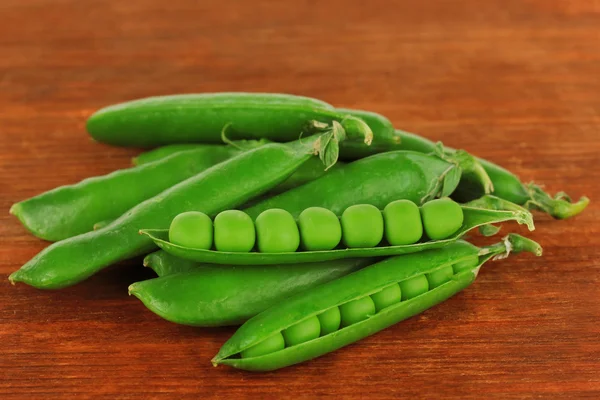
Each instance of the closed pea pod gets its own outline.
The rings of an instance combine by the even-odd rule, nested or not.
[[[196,326],[222,326],[239,324],[290,296],[343,276],[373,263],[376,259],[350,259],[331,261],[320,263],[304,263],[262,266],[230,266],[196,263],[175,257],[160,250],[145,257],[144,264],[155,270],[160,277],[131,284],[128,292],[140,299],[148,309],[163,318],[175,323]],[[338,329],[340,319],[338,310],[337,315],[329,313],[319,317],[322,329]]]
[[[410,253],[445,246],[457,240],[470,230],[476,227],[512,220],[528,225],[530,231],[534,229],[531,213],[521,207],[506,201],[489,196],[477,200],[476,207],[469,204],[459,205],[448,199],[441,200],[444,210],[449,202],[460,211],[461,224],[456,231],[455,226],[456,219],[446,219],[444,213],[438,218],[434,212],[432,218],[425,219],[426,225],[430,231],[435,233],[434,239],[406,245],[389,245],[385,243],[377,247],[384,230],[381,212],[372,205],[356,205],[349,208],[342,214],[341,221],[344,246],[329,250],[307,250],[295,251],[298,246],[298,230],[294,221],[290,214],[280,209],[267,210],[260,216],[273,213],[277,220],[257,219],[257,230],[259,237],[258,252],[241,253],[210,250],[180,246],[168,241],[166,230],[142,230],[141,233],[148,236],[162,249],[178,257],[205,263],[247,265],[261,265],[325,261],[345,258],[386,256]],[[350,213],[350,219],[344,217],[352,210],[359,210],[356,214]],[[283,225],[278,222],[279,216],[283,218]],[[263,236],[263,247],[261,247],[261,231]],[[440,204],[439,200],[433,200],[434,204]],[[335,242],[339,241],[339,236],[335,236]],[[393,218],[387,221],[397,223]],[[394,217],[401,220],[400,214]],[[330,223],[328,214],[326,224]],[[374,247],[357,247],[370,245]],[[414,218],[411,211],[409,217]],[[313,234],[318,229],[312,229]]]
[[[87,121],[87,130],[95,140],[114,145],[140,147],[158,146],[167,144],[196,142],[205,143],[222,143],[222,130],[226,127],[228,136],[237,139],[266,139],[283,142],[297,140],[302,132],[314,133],[316,129],[311,129],[311,122],[316,121],[319,126],[316,130],[334,121],[343,122],[345,116],[326,103],[312,98],[282,94],[254,93],[238,93],[232,92],[176,95],[152,97],[109,106],[94,113]],[[351,135],[363,129],[367,125],[356,121],[354,117],[348,127]],[[366,139],[366,143],[371,143],[372,133]]]
[[[480,268],[486,261],[499,256],[506,256],[509,251],[515,252],[526,251],[541,255],[541,248],[537,243],[512,233],[503,242],[487,247],[479,248],[461,241],[441,249],[430,250],[422,253],[393,257],[341,278],[292,297],[284,302],[277,304],[246,322],[222,347],[212,361],[215,366],[221,364],[252,371],[269,371],[306,361],[338,349],[419,313],[447,299],[468,286],[475,280]],[[246,349],[279,332],[334,307],[339,307],[378,292],[392,284],[428,274],[474,256],[479,256],[476,265],[453,276],[451,280],[431,290],[406,300],[401,300],[349,325],[315,339],[254,357],[243,353]]]
[[[337,146],[338,137],[332,137],[333,131],[288,144],[269,144],[241,154],[183,182],[138,205],[104,228],[68,239],[49,246],[8,278],[13,282],[23,282],[39,288],[53,289],[73,285],[115,262],[146,253],[156,247],[147,236],[139,235],[139,227],[165,228],[177,214],[186,211],[200,211],[210,215],[238,206],[273,187],[285,179],[316,152],[328,154],[324,158],[329,165],[336,162],[331,156],[331,148]]]
[[[240,150],[231,146],[216,146],[211,146],[187,150],[139,167],[116,171],[110,174],[86,179],[78,183],[59,187],[13,205],[10,210],[32,234],[45,240],[58,241],[91,231],[96,223],[103,221],[112,221],[140,203],[183,181],[208,169],[219,163],[239,154]]]
[[[234,141],[229,146],[219,145],[199,144],[195,143],[191,144],[177,144],[164,146],[141,154],[133,159],[133,165],[142,165],[159,160],[178,153],[194,149],[203,149],[207,150],[215,148],[217,149],[226,147],[237,152],[246,151],[252,148],[269,143],[269,141],[263,140],[258,141],[246,140]],[[327,172],[322,166],[322,162],[317,158],[311,158],[301,166],[287,179],[269,191],[265,196],[270,196],[281,193],[322,177]],[[345,164],[343,162],[339,162],[329,168],[329,170],[334,170]],[[359,145],[364,147],[364,142]]]

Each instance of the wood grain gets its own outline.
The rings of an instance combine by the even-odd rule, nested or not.
[[[600,188],[600,4],[597,0],[329,1],[197,1],[3,0],[0,7],[0,239],[0,398],[316,398],[600,398]],[[386,114],[395,125],[470,151],[512,169],[524,179],[545,183],[549,192],[564,190],[575,196],[587,194],[593,201],[586,213],[568,221],[555,221],[541,215],[531,237],[545,246],[543,259],[525,255],[489,265],[472,287],[434,309],[319,360],[261,376],[209,365],[209,361],[233,330],[185,328],[159,319],[126,293],[127,284],[153,276],[136,259],[110,269],[75,287],[55,292],[39,291],[22,285],[11,287],[6,278],[47,244],[30,236],[7,211],[12,203],[52,188],[128,166],[136,150],[115,148],[91,142],[84,129],[85,118],[100,106],[149,95],[227,90],[288,92],[318,97],[340,106],[365,108]]]

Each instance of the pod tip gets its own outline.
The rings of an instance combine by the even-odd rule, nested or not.
[[[9,214],[13,215],[18,216],[20,208],[20,203],[14,203],[9,210]]]

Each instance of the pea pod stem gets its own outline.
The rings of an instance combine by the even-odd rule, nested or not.
[[[478,248],[466,242],[459,241],[447,247],[413,254],[392,257],[346,276],[297,295],[277,304],[246,322],[235,333],[222,347],[212,361],[213,365],[223,364],[250,371],[270,371],[306,361],[338,349],[415,315],[447,299],[468,286],[474,281],[482,265],[491,259],[509,252],[532,251],[537,255],[541,254],[541,248],[535,242],[520,239],[519,235],[511,234],[502,242],[488,247]],[[259,356],[239,357],[241,352],[294,325],[333,308],[378,292],[392,284],[403,282],[470,260],[473,256],[476,262],[468,268],[455,271],[449,280],[419,295],[393,304],[360,321],[319,337]]]
[[[522,183],[517,176],[505,169],[489,161],[476,158],[492,181],[495,195],[526,207],[531,210],[537,210],[548,214],[557,219],[566,219],[577,215],[583,211],[589,203],[589,198],[583,196],[574,204],[569,197],[562,191],[553,198],[539,186],[533,183],[527,184]],[[399,146],[404,149],[417,151],[425,153],[438,153],[435,143],[415,134],[396,129],[396,133],[401,139]],[[456,193],[466,200],[481,196],[482,192],[477,184],[469,184],[468,179],[461,183]],[[455,149],[446,147],[445,152],[451,152]]]
[[[447,239],[417,243],[410,245],[388,246],[381,246],[370,248],[350,248],[321,251],[307,251],[276,253],[269,253],[251,252],[247,253],[231,252],[197,249],[180,246],[168,242],[168,230],[141,230],[140,233],[150,238],[163,250],[178,257],[198,262],[220,264],[247,265],[269,265],[302,262],[321,262],[347,258],[388,256],[411,253],[446,246],[458,240],[470,230],[483,225],[513,220],[521,224],[526,224],[530,230],[534,230],[534,224],[530,213],[523,208],[501,199],[494,200],[490,195],[487,202],[495,204],[495,209],[482,208],[480,204],[476,207],[462,206],[464,221],[459,230]],[[497,209],[504,205],[511,210]]]

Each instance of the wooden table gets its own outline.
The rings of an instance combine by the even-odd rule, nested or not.
[[[199,1],[1,0],[0,13],[0,253],[0,398],[242,398],[313,398],[319,396],[351,398],[600,398],[600,67],[600,4],[597,0],[329,1]],[[21,285],[12,287],[5,278],[48,244],[31,236],[8,212],[10,204],[52,188],[128,166],[136,151],[93,143],[85,133],[84,122],[94,110],[112,103],[157,94],[213,91],[277,91],[313,96],[341,106],[370,109],[387,115],[395,125],[470,151],[508,167],[526,180],[542,181],[550,192],[564,190],[576,197],[586,193],[593,202],[583,215],[561,222],[540,215],[531,237],[544,245],[543,258],[524,255],[489,265],[472,287],[432,310],[321,359],[274,373],[252,374],[221,367],[213,368],[209,361],[234,329],[197,329],[164,322],[126,294],[129,283],[153,277],[137,260],[110,269],[74,287],[49,293]],[[519,229],[508,224],[503,231]]]

